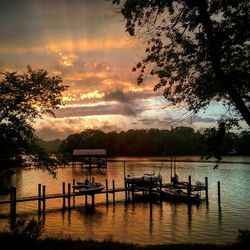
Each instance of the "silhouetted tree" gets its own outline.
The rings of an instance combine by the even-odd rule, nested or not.
[[[126,30],[130,35],[142,38],[147,44],[144,57],[133,70],[139,70],[138,84],[143,83],[146,72],[157,76],[159,80],[155,85],[155,89],[164,88],[164,97],[175,105],[186,104],[189,109],[196,112],[205,107],[213,100],[220,101],[233,110],[239,113],[239,117],[244,119],[250,127],[250,66],[249,55],[250,51],[249,30],[250,23],[249,14],[250,1],[246,0],[150,0],[146,1],[136,0],[112,0],[115,11],[121,13],[126,23]]]
[[[243,132],[239,135],[234,133],[225,133],[227,124],[219,125],[219,129],[212,128],[201,131],[196,131],[189,127],[177,127],[171,130],[161,130],[157,129],[141,130],[128,130],[127,132],[123,131],[119,133],[113,132],[105,133],[99,130],[85,130],[80,133],[70,135],[60,144],[60,153],[70,161],[74,149],[106,148],[108,156],[163,156],[186,155],[193,155],[214,156],[218,159],[218,163],[221,159],[221,155],[228,155],[232,149],[235,149],[237,154],[244,154],[249,155],[250,141],[249,139],[250,135],[248,132]]]
[[[250,155],[250,132],[248,131],[244,131],[240,133],[238,140],[238,145],[236,149],[237,151],[237,153],[239,153],[243,155]]]
[[[32,124],[36,118],[41,117],[45,113],[53,114],[53,109],[57,109],[61,103],[62,92],[68,87],[62,84],[62,79],[58,76],[49,77],[47,72],[44,70],[34,70],[28,65],[27,73],[19,74],[16,72],[7,72],[1,73],[0,80],[0,164],[0,168],[6,168],[14,166],[19,166],[27,163],[31,161],[36,161],[37,164],[43,162],[47,167],[51,163],[44,150],[35,143],[36,138]]]

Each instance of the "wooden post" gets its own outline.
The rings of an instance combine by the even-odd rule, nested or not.
[[[124,161],[123,163],[123,167],[124,177],[124,181],[126,178],[126,161]]]
[[[62,191],[63,199],[63,203],[62,208],[65,209],[65,182],[62,182]]]
[[[41,188],[41,184],[38,184],[38,212],[40,215],[41,211],[41,190],[42,192]]]
[[[192,187],[191,180],[191,176],[189,176],[188,180],[188,184],[187,191],[189,197],[191,195]]]
[[[46,205],[46,196],[45,198],[46,194],[46,187],[47,186],[43,185],[42,190],[42,195],[43,209],[43,213],[45,213]]]
[[[108,205],[108,180],[106,178],[106,205]]]
[[[127,191],[128,193],[127,186],[127,181],[126,176],[124,180],[125,188],[125,201],[127,202],[128,198],[128,194]]]
[[[176,176],[176,155],[174,158],[174,164],[173,162],[174,168],[174,176]]]
[[[170,162],[170,168],[171,172],[170,177],[170,183],[172,183],[172,157],[171,155]]]
[[[208,177],[205,177],[205,190],[206,202],[208,202]]]
[[[12,191],[13,187],[11,185],[10,190],[10,216],[12,216],[13,206],[13,189]]]
[[[113,193],[113,204],[115,204],[115,181],[113,179],[112,183]]]
[[[152,202],[152,186],[153,182],[152,177],[150,177],[150,181],[149,194],[150,202]]]
[[[134,180],[132,180],[132,202],[134,202],[134,197],[135,199],[134,194]]]
[[[92,207],[94,207],[95,203],[95,194],[92,194]]]
[[[162,179],[160,179],[160,201],[162,201]]]
[[[11,187],[10,196],[11,200],[10,207],[10,213],[11,217],[15,217],[16,215],[16,189],[15,187]]]
[[[71,183],[68,183],[68,209],[70,209],[71,205]]]
[[[220,187],[220,182],[217,183],[218,191],[218,204],[220,210],[221,208],[221,200]]]
[[[73,207],[75,207],[75,190],[73,187],[73,203]],[[73,179],[73,183],[72,188],[73,186],[74,188],[75,183],[75,179]]]
[[[88,204],[88,195],[86,193],[85,198],[85,208]]]
[[[13,216],[16,216],[16,187],[14,187],[13,190],[13,201],[14,199],[13,206]]]

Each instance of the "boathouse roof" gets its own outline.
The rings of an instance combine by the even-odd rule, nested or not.
[[[104,149],[74,149],[73,152],[73,156],[106,156],[106,150]]]

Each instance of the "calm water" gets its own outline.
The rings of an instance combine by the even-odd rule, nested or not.
[[[208,176],[209,188],[209,205],[204,202],[199,205],[175,204],[166,201],[150,203],[141,202],[124,204],[124,194],[116,194],[116,204],[112,205],[112,195],[109,196],[110,204],[105,206],[105,195],[97,195],[95,199],[96,205],[94,209],[84,207],[84,197],[76,197],[75,202],[75,208],[70,211],[61,212],[62,199],[48,200],[46,204],[47,211],[45,217],[45,235],[54,235],[69,234],[74,237],[99,240],[110,239],[126,242],[153,244],[188,242],[197,243],[227,243],[235,241],[239,229],[250,229],[250,165],[243,162],[250,162],[250,158],[231,157],[224,160],[236,162],[221,164],[219,169],[213,170],[213,163],[197,163],[177,162],[176,167],[180,180],[187,181],[190,174],[193,182],[199,181],[204,182],[205,177]],[[36,195],[38,182],[46,185],[46,193],[60,193],[62,189],[62,182],[82,181],[85,177],[85,171],[78,167],[74,169],[67,167],[58,170],[57,179],[54,179],[45,172],[35,169],[20,170],[12,178],[9,184],[17,187],[17,196],[25,196]],[[150,162],[127,162],[126,167],[126,175],[140,175],[144,173],[162,173],[164,182],[169,182],[170,176],[170,164],[165,162],[161,168],[161,162],[154,163]],[[124,175],[123,163],[113,162],[108,164],[108,170],[96,171],[91,175],[99,182],[105,183],[106,178],[111,188],[113,179],[118,187],[123,186],[123,179]],[[17,210],[18,214],[26,214],[37,217],[37,202],[18,203]],[[0,230],[5,229],[8,222],[9,205],[0,205]],[[217,200],[217,181],[221,182],[222,208],[219,212]],[[8,196],[0,195],[1,200],[8,199]],[[136,159],[134,158],[122,158],[126,159]],[[139,158],[144,160],[150,158]]]

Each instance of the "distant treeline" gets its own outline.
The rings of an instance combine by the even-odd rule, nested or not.
[[[86,149],[103,148],[107,150],[108,156],[158,156],[181,155],[203,155],[206,151],[206,134],[202,131],[196,131],[189,127],[178,127],[171,130],[167,130],[151,129],[147,130],[143,129],[139,130],[135,130],[131,129],[126,132],[110,132],[106,133],[99,130],[85,130],[80,133],[69,135],[65,140],[56,140],[47,142],[40,140],[39,144],[45,148],[48,152],[57,153],[61,153],[65,155],[71,156],[73,149]],[[221,153],[224,155],[230,154],[243,155],[250,155],[250,132],[244,131],[239,134],[233,133],[226,133],[220,147]]]

